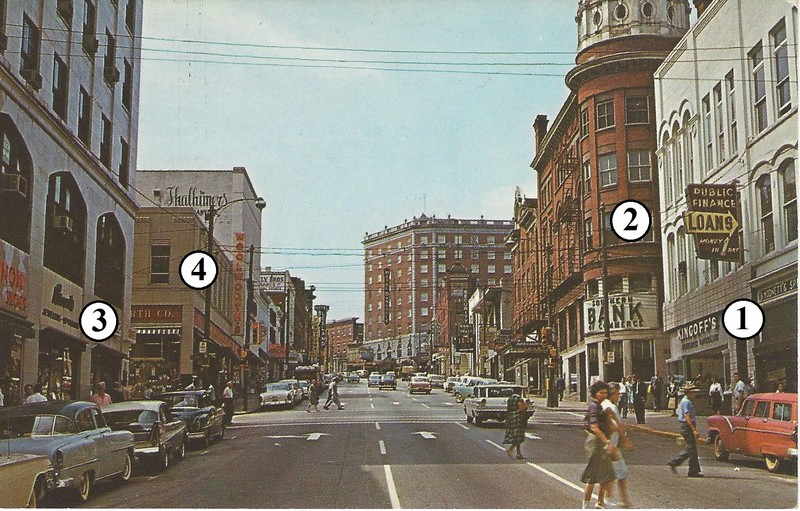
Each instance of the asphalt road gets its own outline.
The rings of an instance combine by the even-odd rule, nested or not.
[[[189,452],[185,460],[172,464],[164,473],[140,471],[126,484],[100,483],[85,507],[242,508],[580,508],[582,488],[579,478],[584,466],[582,418],[578,412],[537,410],[529,424],[529,437],[523,445],[524,460],[509,460],[501,449],[504,427],[490,422],[481,427],[466,423],[462,405],[439,389],[428,395],[408,396],[403,382],[396,391],[368,389],[365,382],[340,385],[340,395],[346,409],[306,413],[305,403],[291,410],[273,410],[236,416],[223,441],[204,449]],[[715,462],[708,447],[700,446],[700,460],[706,479],[686,479],[685,467],[675,476],[664,463],[679,450],[674,439],[634,432],[637,449],[625,454],[631,473],[629,484],[632,501],[641,508],[786,508],[798,506],[796,474],[769,474],[760,461],[741,458]],[[76,502],[59,501],[48,504],[76,506]]]

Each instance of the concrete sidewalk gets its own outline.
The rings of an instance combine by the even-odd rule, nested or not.
[[[672,416],[672,410],[663,410],[656,412],[651,409],[645,410],[645,424],[637,424],[634,412],[629,406],[628,417],[622,420],[626,427],[632,430],[662,436],[676,438],[680,438],[678,418]],[[567,399],[561,401],[558,408],[550,408],[546,406],[547,399],[543,397],[532,397],[533,407],[554,411],[565,411],[579,413],[585,413],[588,404],[575,400]],[[707,443],[707,417],[698,415],[698,430],[702,433],[697,443]]]

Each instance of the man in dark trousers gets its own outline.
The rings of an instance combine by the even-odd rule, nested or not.
[[[638,424],[645,424],[645,403],[647,396],[647,388],[648,386],[646,382],[639,379],[637,375],[633,375],[634,389],[634,409]]]
[[[653,401],[654,411],[660,411],[662,407],[662,398],[661,398],[663,390],[663,379],[656,373],[653,377],[651,381],[651,388],[653,396]]]
[[[564,375],[562,375],[557,378],[556,383],[556,388],[558,393],[558,397],[559,401],[562,401],[564,397],[565,387],[565,380],[563,376]]]
[[[120,403],[124,401],[124,395],[121,390],[121,384],[115,380],[111,385],[111,387],[107,392],[111,397],[113,403]]]
[[[677,473],[677,467],[688,459],[689,463],[688,477],[693,478],[702,478],[701,468],[699,464],[696,440],[700,437],[700,433],[697,427],[695,411],[692,401],[696,396],[699,389],[693,384],[687,384],[684,388],[684,397],[680,403],[678,409],[678,417],[681,433],[685,441],[686,446],[684,450],[667,463],[673,473]]]

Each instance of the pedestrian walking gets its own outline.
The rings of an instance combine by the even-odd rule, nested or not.
[[[227,427],[227,425],[231,425],[234,412],[234,402],[233,381],[228,381],[224,390],[222,394],[224,413],[224,423]]]
[[[307,412],[311,413],[311,407],[314,407],[315,412],[320,412],[318,407],[321,390],[321,382],[317,379],[316,379],[310,383],[309,388],[309,402],[307,406]]]
[[[634,374],[633,376],[634,388],[634,409],[637,421],[637,424],[645,424],[645,403],[647,398],[648,386],[645,381],[639,380],[638,376]]]
[[[328,410],[331,404],[336,404],[339,410],[344,409],[339,400],[338,391],[338,378],[334,377],[329,384],[328,389],[328,394],[326,402],[323,408],[326,410]]]
[[[668,383],[666,391],[667,399],[668,397],[667,407],[673,411],[671,416],[676,417],[677,415],[676,411],[678,402],[678,396],[679,388],[675,381],[674,376],[669,376]]]
[[[618,384],[619,399],[618,402],[619,410],[621,418],[626,418],[628,413],[628,389],[626,379],[623,378],[623,381]]]
[[[699,463],[696,440],[700,437],[700,433],[696,425],[696,416],[693,401],[697,395],[699,388],[690,383],[684,386],[684,397],[681,401],[678,408],[678,418],[680,429],[686,445],[685,449],[675,457],[667,463],[673,473],[677,474],[677,467],[688,459],[689,462],[688,477],[693,478],[704,478]]]
[[[515,394],[510,396],[507,402],[507,406],[506,429],[503,444],[509,444],[509,446],[505,451],[509,458],[512,458],[512,452],[516,446],[516,459],[525,459],[521,452],[521,444],[524,442],[527,423],[527,413],[528,403],[518,395]]]
[[[662,407],[662,403],[663,383],[663,379],[656,373],[653,377],[651,381],[651,386],[653,398],[653,408],[656,412],[660,411]]]
[[[602,381],[597,381],[589,388],[592,399],[587,408],[585,419],[585,427],[587,434],[584,446],[588,459],[588,463],[581,476],[581,481],[585,483],[582,508],[588,508],[590,503],[595,484],[600,484],[601,492],[598,497],[597,508],[605,508],[604,495],[609,493],[609,487],[615,481],[615,474],[611,456],[615,453],[616,449],[611,442],[610,437],[611,432],[609,421],[602,411],[601,404],[608,396],[608,384]]]
[[[110,395],[106,393],[106,383],[103,381],[97,383],[97,393],[91,396],[91,400],[96,404],[100,406],[108,405],[114,403]]]
[[[563,375],[557,378],[556,382],[556,386],[558,393],[558,397],[559,401],[562,401],[564,397],[565,387],[565,380],[563,376]]]
[[[632,448],[632,441],[628,438],[621,420],[618,405],[621,400],[620,388],[624,388],[624,384],[609,384],[608,398],[601,403],[602,410],[610,424],[611,433],[610,439],[617,452],[611,456],[617,483],[619,487],[622,505],[617,507],[631,508],[632,506],[627,489],[627,480],[629,472],[622,453],[622,447]],[[609,493],[605,493],[602,484],[599,491],[603,495],[602,499],[599,493],[598,501],[603,501],[612,497],[613,483],[609,487]]]
[[[712,408],[714,415],[718,415],[721,413],[723,390],[721,385],[716,377],[714,377],[711,384],[709,388],[709,394],[711,398]]]
[[[745,383],[740,378],[738,372],[734,372],[732,376],[732,414],[738,414],[744,401],[745,393]]]
[[[626,379],[625,384],[627,392],[628,405],[623,414],[623,418],[627,418],[629,409],[634,409],[634,403],[635,391],[634,393],[635,387],[633,381],[633,375],[629,375]]]

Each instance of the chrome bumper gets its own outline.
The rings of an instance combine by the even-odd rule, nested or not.
[[[154,446],[152,447],[135,448],[134,452],[137,457],[142,456],[155,456],[160,454],[160,450],[159,446]]]
[[[206,432],[204,431],[200,431],[196,432],[189,432],[187,435],[189,439],[201,439],[206,437]]]
[[[789,448],[787,451],[787,456],[792,457],[798,457],[798,449],[796,448]]]

